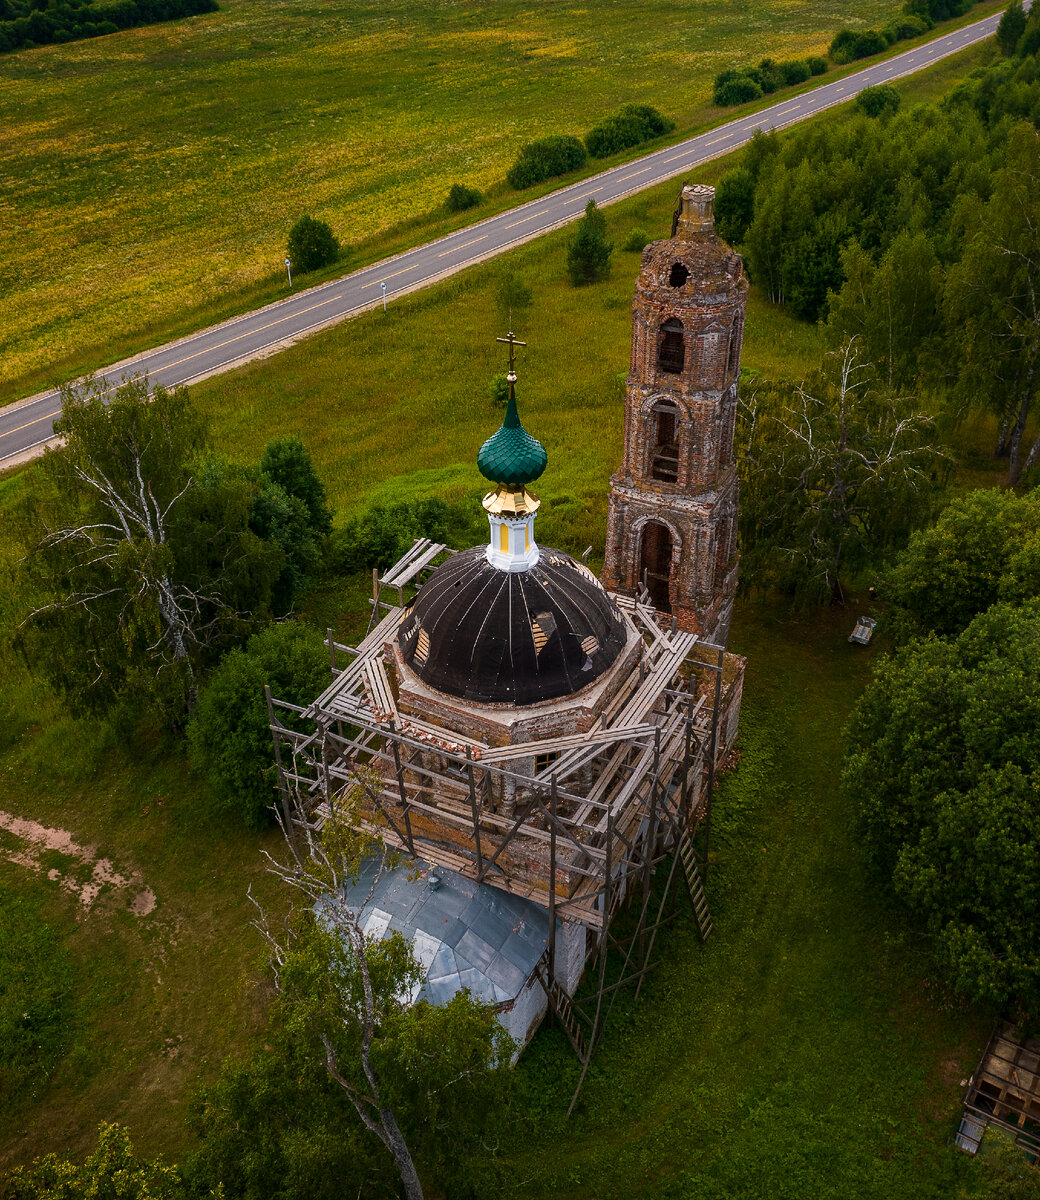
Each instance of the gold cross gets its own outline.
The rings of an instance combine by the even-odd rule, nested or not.
[[[507,378],[511,384],[516,381],[514,346],[522,346],[526,347],[527,343],[519,340],[515,336],[511,329],[506,337],[497,337],[496,341],[502,343],[508,343],[509,347],[509,370]]]

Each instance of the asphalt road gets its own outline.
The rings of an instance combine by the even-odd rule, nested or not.
[[[903,53],[672,146],[580,182],[335,281],[293,295],[284,300],[117,364],[100,374],[116,381],[125,374],[147,372],[152,382],[168,386],[189,383],[285,345],[307,333],[382,303],[384,283],[387,301],[578,218],[591,197],[601,206],[689,171],[694,166],[744,145],[756,131],[787,127],[855,96],[861,89],[908,75],[995,33],[999,13]],[[53,420],[61,410],[57,392],[49,392],[0,410],[0,465],[17,461],[41,449],[53,436]]]

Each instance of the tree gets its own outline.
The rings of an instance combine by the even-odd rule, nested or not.
[[[1010,57],[1014,55],[1027,24],[1027,18],[1020,0],[1013,0],[1001,17],[996,33],[996,40],[1001,52],[1004,57]]]
[[[266,445],[260,460],[260,471],[289,494],[301,500],[307,509],[311,530],[317,535],[326,535],[332,531],[332,517],[327,503],[326,490],[315,469],[309,453],[298,436],[289,436],[271,441]]]
[[[1020,601],[1040,597],[1040,490],[1021,496],[986,489],[953,499],[943,510],[935,526],[914,532],[885,581],[884,597],[892,607],[885,621],[910,634],[958,635],[974,618],[999,600]]]
[[[590,199],[586,207],[584,216],[579,220],[576,235],[568,247],[567,268],[572,284],[579,287],[607,277],[610,272],[610,259],[613,247],[606,239],[606,220],[596,205],[594,199]]]
[[[721,179],[717,187],[714,207],[717,231],[724,240],[738,244],[743,241],[754,214],[755,178],[746,166],[728,171]]]
[[[512,268],[507,268],[499,278],[496,290],[496,301],[501,318],[508,322],[510,328],[515,328],[514,320],[519,321],[527,312],[533,302],[533,292],[519,272]]]
[[[286,940],[274,937],[262,909],[257,925],[269,948],[282,1015],[311,1062],[320,1063],[350,1103],[363,1126],[381,1142],[395,1162],[407,1200],[421,1200],[423,1193],[412,1149],[427,1127],[432,1161],[454,1161],[444,1139],[464,1135],[487,1109],[509,1061],[512,1044],[490,1009],[464,996],[441,1008],[407,1004],[420,983],[421,971],[401,935],[369,940],[362,926],[362,908],[349,907],[344,898],[345,884],[358,878],[364,862],[376,858],[375,882],[389,864],[385,848],[361,831],[361,805],[374,800],[379,783],[370,766],[358,765],[353,785],[338,795],[324,795],[321,829],[306,819],[306,802],[296,793],[284,831],[294,856],[285,864],[264,853],[274,873],[303,896],[307,915],[292,927]]]
[[[91,1198],[118,1200],[187,1200],[187,1193],[177,1168],[165,1165],[160,1158],[150,1162],[134,1155],[128,1130],[120,1126],[104,1123],[99,1126],[97,1147],[81,1167],[54,1154],[37,1159],[30,1168],[17,1168],[3,1183],[3,1195],[11,1200],[84,1200]],[[200,1194],[219,1197],[219,1191]]]
[[[290,231],[287,248],[287,255],[298,272],[303,274],[335,262],[339,256],[340,246],[327,222],[304,215],[295,223]]]
[[[955,355],[956,385],[965,404],[985,403],[1001,420],[997,452],[1009,456],[1008,484],[1017,484],[1024,473],[1037,463],[1040,447],[1039,434],[1023,456],[1023,440],[1040,385],[1040,261],[1040,137],[1031,126],[1018,125],[1009,139],[1006,166],[995,175],[992,199],[975,214],[978,231],[970,241],[960,262],[949,269],[944,304],[947,332]]]
[[[201,487],[192,467],[205,445],[205,426],[183,390],[150,389],[146,377],[136,377],[114,389],[99,379],[63,391],[62,416],[55,426],[65,445],[48,453],[31,474],[23,522],[25,580],[31,592],[45,596],[22,621],[18,641],[28,661],[82,711],[103,711],[118,699],[133,694],[177,717],[192,703],[200,664],[265,617],[271,585],[284,564],[281,550],[264,543],[247,528],[253,495],[241,485]]]
[[[1015,1007],[1028,1014],[1040,1013],[1040,851],[1035,834],[1040,818],[1040,600],[1020,606],[997,604],[976,618],[956,639],[918,641],[879,665],[846,730],[848,746],[843,776],[845,791],[860,813],[872,864],[932,936],[936,954],[955,987],[974,1001]]]
[[[901,102],[901,94],[896,88],[888,84],[882,84],[864,88],[858,95],[855,102],[857,109],[873,119],[892,115],[899,110]]]
[[[854,337],[865,359],[879,365],[881,377],[890,388],[901,390],[915,385],[923,364],[936,357],[942,324],[941,312],[944,275],[931,241],[925,233],[903,230],[895,237],[876,267],[870,254],[854,239],[841,252],[841,274],[845,277],[839,293],[829,296],[827,325],[836,342],[843,343]]]
[[[300,707],[310,703],[329,682],[328,652],[317,632],[292,621],[273,625],[251,638],[244,649],[235,649],[225,656],[202,689],[187,730],[191,764],[206,774],[221,810],[236,813],[249,828],[262,829],[271,823],[276,796],[276,778],[264,685],[268,685],[276,696]]]
[[[902,544],[914,526],[927,516],[945,461],[930,420],[901,401],[869,388],[867,374],[851,342],[837,355],[833,377],[822,376],[804,385],[762,384],[741,405],[738,443],[742,443],[740,529],[744,580],[758,588],[776,586],[791,592],[807,603],[823,603],[842,599],[841,575],[876,561],[878,555]]]

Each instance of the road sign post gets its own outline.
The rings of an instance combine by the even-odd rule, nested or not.
[[[285,264],[287,271],[289,288],[292,289],[291,261],[288,257],[285,260]]]
[[[382,298],[383,302],[383,312],[386,313],[386,285],[385,281],[381,281]]]

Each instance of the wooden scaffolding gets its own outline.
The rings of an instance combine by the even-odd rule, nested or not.
[[[319,826],[332,800],[364,780],[361,823],[367,832],[413,857],[536,902],[548,910],[549,945],[537,969],[553,1018],[559,1021],[582,1065],[572,1108],[618,990],[635,983],[637,992],[654,960],[655,935],[675,914],[675,887],[688,891],[702,940],[712,931],[704,890],[714,777],[724,751],[720,729],[727,696],[725,650],[700,642],[695,634],[661,627],[659,614],[640,599],[612,597],[645,641],[643,653],[590,731],[517,744],[491,745],[399,711],[384,654],[406,613],[404,593],[446,548],[420,543],[374,583],[375,622],[357,648],[341,645],[328,633],[331,683],[311,704],[302,707],[268,696],[283,819],[289,832],[301,822]],[[556,921],[578,922],[587,929],[586,993],[567,994],[556,975]],[[381,600],[386,587],[399,588],[396,605]]]
[[[995,1125],[1008,1131],[1017,1145],[1035,1160],[1040,1157],[1040,1039],[1027,1037],[1009,1022],[1003,1021],[997,1024],[976,1070],[969,1081],[964,1101],[964,1113],[954,1140],[958,1147],[972,1154],[976,1153],[987,1125]]]

